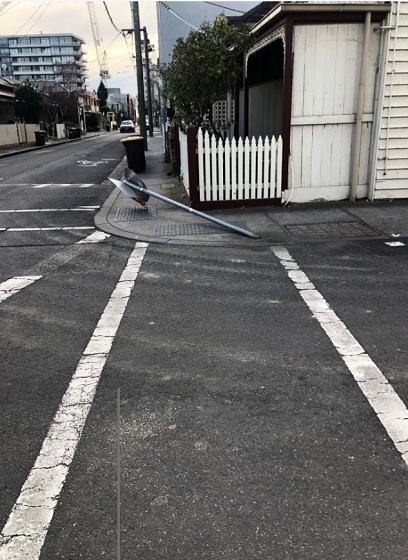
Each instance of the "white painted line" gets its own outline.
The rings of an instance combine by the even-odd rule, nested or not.
[[[285,247],[272,247],[272,250],[288,273],[305,302],[328,336],[347,366],[364,395],[374,410],[383,426],[407,465],[408,465],[408,409],[383,374],[325,300],[306,276],[300,269]]]
[[[61,184],[48,183],[44,184],[40,184],[32,185],[31,188],[38,189],[48,187],[71,187],[80,186],[77,184]],[[89,184],[90,187],[93,184]]]
[[[90,206],[83,205],[85,206],[79,206],[76,208],[81,209],[98,209],[102,206],[98,205],[93,205],[95,206],[89,205]]]
[[[84,239],[77,242],[76,243],[76,244],[80,244],[97,243],[102,241],[110,237],[110,236],[111,235],[101,231],[96,231]]]
[[[395,242],[385,242],[385,244],[392,247],[405,246],[405,243],[397,241]]]
[[[50,212],[70,212],[91,211],[100,208],[100,206],[89,207],[85,207],[67,208],[59,208],[61,209],[53,208],[31,209],[6,210],[0,210],[0,213],[8,214],[9,213],[27,213]]]
[[[10,232],[16,232],[37,231],[51,231],[74,230],[85,230],[94,229],[94,227],[92,226],[69,226],[65,227],[49,227],[27,228],[7,228],[3,231]]]
[[[84,427],[104,367],[126,308],[148,246],[145,242],[136,245],[80,360],[74,374],[51,425],[34,465],[23,486],[0,537],[0,560],[38,560],[55,510]]]
[[[20,277],[14,277],[0,283],[0,303],[10,297],[14,295],[27,286],[33,283],[39,279],[43,276],[22,276]]]
[[[80,183],[79,188],[86,188],[91,187],[94,185],[92,184],[81,184]]]

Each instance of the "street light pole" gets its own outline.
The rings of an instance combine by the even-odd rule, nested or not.
[[[139,5],[138,1],[133,1],[132,5],[133,23],[134,29],[136,64],[136,69],[138,93],[138,101],[139,123],[141,136],[143,136],[145,140],[145,150],[149,149],[147,145],[145,103],[143,77],[142,56],[141,45],[140,28]]]
[[[151,94],[150,71],[150,66],[148,52],[149,52],[148,43],[148,39],[146,27],[143,27],[142,32],[143,30],[144,44],[145,54],[146,74],[147,96],[148,113],[149,121],[149,136],[153,138],[153,127],[152,104]]]

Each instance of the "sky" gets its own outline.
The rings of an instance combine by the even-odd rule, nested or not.
[[[72,33],[83,39],[86,43],[83,47],[88,70],[87,90],[97,90],[100,82],[99,71],[87,0],[14,0],[10,2],[0,1],[0,35],[19,35],[61,33]],[[129,0],[106,0],[105,2],[113,22],[112,25],[102,0],[93,1],[102,47],[106,52],[107,65],[111,76],[107,83],[107,88],[120,88],[123,93],[137,94],[137,87],[134,55],[135,51],[133,34],[123,37],[119,30],[132,28],[133,24],[130,4]],[[150,42],[156,49],[151,55],[152,62],[156,62],[158,55],[156,0],[138,1],[141,28],[146,27]]]

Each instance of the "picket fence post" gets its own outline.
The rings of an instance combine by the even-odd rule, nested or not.
[[[283,145],[282,138],[268,137],[250,138],[228,139],[224,141],[199,130],[197,135],[198,175],[200,201],[206,202],[217,201],[268,199],[281,197],[282,187],[282,167]]]

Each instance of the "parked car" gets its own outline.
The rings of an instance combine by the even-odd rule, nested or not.
[[[135,132],[135,126],[132,120],[126,120],[122,122],[120,126],[120,131],[121,133],[126,132]]]

